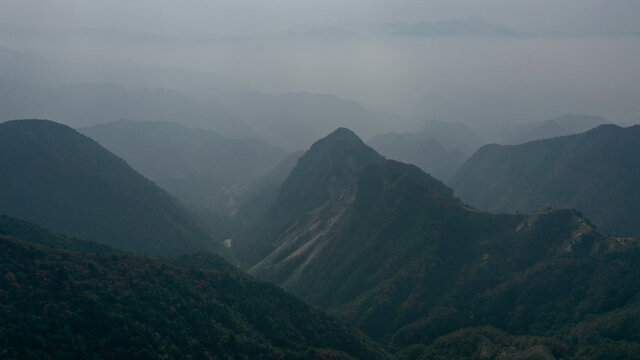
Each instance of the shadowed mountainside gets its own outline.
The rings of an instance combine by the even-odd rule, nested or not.
[[[182,253],[202,249],[222,250],[210,236],[170,195],[136,172],[123,161],[87,137],[66,126],[46,120],[17,120],[0,124],[0,188],[0,213],[22,218],[71,235],[95,240],[121,249],[147,253]]]
[[[549,207],[575,208],[584,213],[603,231],[621,235],[640,235],[640,151],[640,125],[624,128],[613,125],[604,125],[581,134],[537,141],[515,146],[487,145],[476,152],[461,168],[451,182],[458,196],[474,206],[492,211],[533,211]]]
[[[250,273],[279,284],[308,301],[343,317],[392,349],[402,349],[413,344],[429,344],[435,339],[462,328],[488,325],[509,333],[539,336],[545,334],[564,344],[566,332],[594,316],[638,308],[639,249],[635,240],[612,238],[599,234],[585,217],[574,211],[556,210],[524,215],[496,215],[469,208],[452,195],[453,191],[416,167],[385,159],[363,143],[354,133],[346,129],[339,129],[312,146],[302,157],[282,186],[275,203],[259,223],[234,245],[237,256]],[[636,341],[635,335],[625,336],[626,341]],[[571,357],[575,350],[567,350],[564,356]]]
[[[242,274],[221,259],[211,255],[206,259],[208,270],[186,269],[148,258],[120,253],[83,253],[51,248],[16,239],[13,235],[25,235],[36,242],[69,248],[86,248],[91,242],[68,238],[18,220],[1,217],[0,225],[0,298],[3,305],[0,309],[0,341],[3,357],[29,359],[88,358],[115,359],[129,358],[144,359],[197,359],[231,358],[240,359],[384,359],[389,357],[374,343],[345,325],[314,310],[277,287]]]

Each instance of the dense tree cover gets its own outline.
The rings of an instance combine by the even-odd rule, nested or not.
[[[21,218],[69,235],[86,238],[119,248],[136,252],[169,254],[206,249],[222,250],[205,230],[170,195],[136,172],[122,160],[100,146],[94,141],[66,126],[45,120],[20,120],[0,123],[0,209],[0,213]]]
[[[380,359],[388,357],[377,345],[345,325],[314,310],[277,287],[242,274],[219,258],[207,262],[209,270],[186,269],[148,258],[120,253],[79,253],[32,244],[0,234],[0,354],[6,359],[159,359]],[[36,229],[18,229],[12,233],[43,234],[51,239],[43,241],[75,247],[74,242],[83,242]],[[6,220],[3,225],[3,234],[8,226]],[[13,222],[23,228],[28,224]],[[195,258],[208,259],[203,254]]]
[[[259,224],[240,241],[238,257],[251,273],[275,282],[315,305],[340,315],[394,351],[416,344],[431,344],[436,339],[462,328],[492,326],[508,334],[544,337],[565,344],[567,332],[592,318],[597,318],[628,307],[635,310],[640,292],[640,250],[637,240],[610,237],[598,233],[588,219],[574,210],[549,210],[531,214],[500,215],[483,212],[469,207],[453,196],[452,190],[415,167],[382,158],[348,130],[342,128],[313,145],[300,161],[282,186],[278,199]],[[573,356],[578,350],[571,348],[567,354]]]
[[[38,226],[31,223],[4,215],[0,215],[0,234],[11,237],[21,239],[30,243],[42,245],[49,247],[69,250],[81,252],[96,253],[114,253],[119,251],[112,248],[98,243],[77,238],[72,238],[59,234],[47,229]]]
[[[640,155],[640,125],[623,128],[613,125],[604,125],[580,134],[532,142],[515,146],[487,145],[478,150],[461,168],[451,181],[457,195],[474,206],[491,211],[536,211],[547,207],[574,208],[579,210],[592,220],[602,232],[625,236],[640,236]]]

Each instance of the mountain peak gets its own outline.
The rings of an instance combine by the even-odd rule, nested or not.
[[[354,176],[357,171],[368,164],[381,162],[386,159],[364,143],[353,131],[341,127],[312,145],[310,149],[302,156],[281,189],[280,195],[281,203],[285,203],[297,211],[313,208],[326,200],[334,187],[338,187],[342,189],[353,188]]]
[[[359,139],[359,137],[351,130],[345,127],[340,127],[338,128],[326,137],[337,136],[350,136]]]
[[[69,128],[68,126],[50,120],[42,119],[18,119],[14,120],[11,120],[0,123],[0,126],[7,128],[16,128],[33,127],[37,126],[42,127],[48,127]]]
[[[351,130],[344,127],[340,127],[328,135],[321,139],[317,141],[311,146],[310,151],[317,151],[321,149],[336,148],[336,147],[341,148],[356,146],[361,146],[365,143]]]
[[[303,169],[311,169],[324,171],[325,175],[338,171],[358,168],[371,163],[376,163],[384,160],[385,158],[363,142],[354,132],[344,127],[340,127],[325,137],[315,142],[307,152],[301,158],[293,173],[300,172],[307,172]]]
[[[127,163],[92,140],[67,126],[46,120],[19,120],[0,124],[0,175],[0,209],[0,213],[25,219],[73,236],[87,238],[129,251],[159,254],[179,253],[216,247],[209,234],[171,196],[131,168]]]

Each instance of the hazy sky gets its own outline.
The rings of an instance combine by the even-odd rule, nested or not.
[[[640,1],[636,0],[321,0],[107,0],[0,0],[0,22],[33,26],[78,27],[112,27],[129,30],[157,32],[198,32],[224,34],[239,34],[274,30],[300,24],[319,23],[361,23],[395,21],[438,20],[476,16],[526,31],[540,33],[551,31],[562,32],[640,31]]]
[[[332,94],[357,101],[373,109],[451,121],[487,121],[502,119],[526,121],[549,118],[568,113],[600,114],[615,121],[628,121],[640,117],[640,36],[526,36],[510,38],[411,38],[375,36],[324,38],[290,38],[274,35],[209,41],[191,34],[211,36],[242,35],[279,31],[298,25],[357,25],[401,21],[436,21],[477,17],[535,35],[563,34],[567,35],[640,34],[640,0],[256,0],[0,0],[0,25],[17,25],[30,29],[74,29],[79,31],[35,32],[35,36],[13,36],[11,26],[0,32],[0,47],[80,64],[107,64],[140,68],[177,68],[204,73],[220,74],[237,81],[247,89],[273,93],[300,91]],[[100,37],[101,31],[88,31],[82,28],[113,28],[122,30],[182,35],[171,41],[148,41],[146,36]],[[161,86],[189,92],[190,82],[178,81],[169,84],[127,83],[132,88]],[[121,83],[123,77],[109,78],[108,71],[95,70],[95,77],[80,80]],[[14,75],[13,69],[8,69],[3,76]],[[70,75],[69,83],[79,80]]]

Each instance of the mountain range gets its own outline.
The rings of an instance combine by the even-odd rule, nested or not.
[[[436,178],[444,181],[448,181],[464,162],[468,156],[457,150],[445,148],[440,142],[427,133],[389,133],[377,136],[369,140],[367,144],[383,155],[392,159],[415,165]]]
[[[434,120],[424,122],[412,132],[398,133],[392,132],[375,136],[366,143],[382,154],[392,159],[416,165],[426,172],[443,181],[448,182],[470,156],[483,145],[491,143],[508,144],[520,144],[531,141],[580,133],[609,122],[600,116],[578,115],[564,115],[557,118],[520,124],[511,124],[498,127],[485,128],[481,126],[472,126],[460,123],[452,123]]]
[[[590,346],[601,351],[611,344],[606,341],[631,342],[629,346],[638,347],[636,328],[624,322],[625,311],[638,312],[638,258],[640,251],[637,240],[610,237],[600,234],[586,217],[573,210],[550,210],[528,214],[503,215],[487,213],[467,206],[453,195],[453,190],[414,166],[386,159],[365,144],[352,131],[342,128],[316,142],[300,159],[281,187],[277,198],[270,209],[253,229],[234,241],[233,250],[243,267],[252,274],[280,285],[308,302],[343,318],[389,348],[412,358],[444,351],[456,353],[463,338],[454,331],[465,328],[478,335],[477,326],[492,326],[498,333],[525,335],[529,345],[520,344],[519,356],[528,352],[541,357],[534,345],[538,336],[558,345],[544,350],[569,359]],[[619,329],[626,329],[618,336],[606,335],[590,343],[572,340],[567,333],[599,331],[593,324],[596,318],[604,321],[610,317]],[[437,338],[450,343],[446,349],[430,347]],[[514,340],[505,334],[506,343]]]
[[[594,222],[602,231],[620,235],[640,235],[640,187],[640,125],[624,128],[614,125],[603,125],[585,133],[531,142],[516,146],[488,145],[481,148],[462,166],[451,182],[456,194],[471,205],[491,211],[526,212],[550,207],[575,208],[582,212]]]
[[[145,89],[131,90],[119,85],[103,83],[83,83],[53,87],[33,86],[7,80],[0,80],[0,105],[3,109],[0,121],[5,121],[22,118],[42,118],[53,119],[73,127],[86,127],[122,119],[177,122],[194,127],[212,130],[230,137],[250,137],[256,135],[247,125],[221,105],[213,101],[202,101],[191,98],[175,90],[157,89]]]
[[[264,175],[288,155],[284,150],[255,139],[245,138],[241,139],[227,138],[209,130],[192,129],[172,122],[160,122],[120,120],[78,130],[90,137],[115,154],[123,159],[136,170],[184,202],[195,206],[200,209],[214,210],[222,214],[226,215],[235,212],[237,199],[252,182]]]
[[[600,116],[586,115],[574,115],[569,114],[543,121],[537,121],[520,124],[515,124],[505,125],[496,131],[496,129],[478,129],[486,138],[485,144],[491,143],[495,143],[507,145],[514,145],[521,144],[532,141],[581,133],[604,124],[609,124],[610,122]]]

